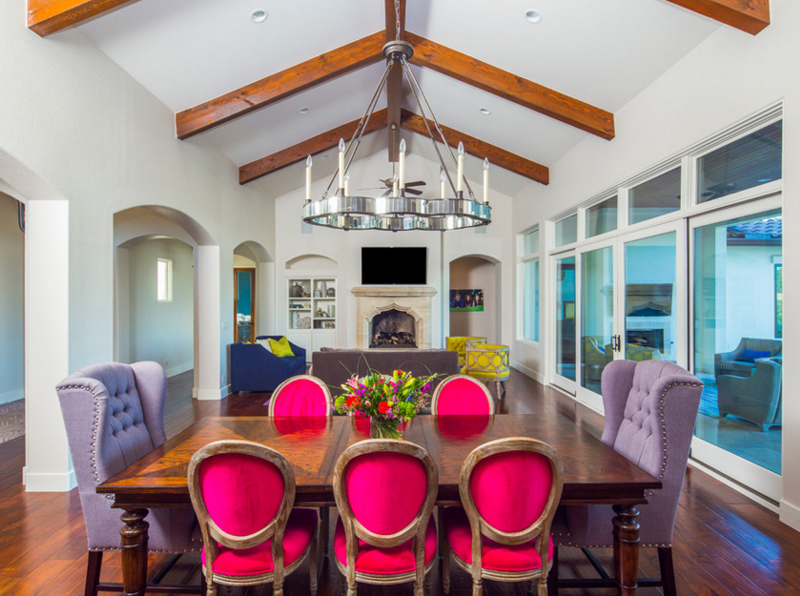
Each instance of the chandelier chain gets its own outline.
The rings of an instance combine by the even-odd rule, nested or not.
[[[401,31],[400,8],[400,0],[395,0],[396,26],[396,41],[401,41]]]

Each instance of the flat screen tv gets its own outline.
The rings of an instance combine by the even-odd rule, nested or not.
[[[427,247],[362,247],[361,272],[362,272],[361,281],[362,285],[423,285],[427,283]]]

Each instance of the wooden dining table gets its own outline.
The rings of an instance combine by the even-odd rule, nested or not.
[[[299,506],[334,506],[332,476],[336,459],[350,445],[369,438],[369,422],[348,417],[314,418],[208,417],[200,420],[135,463],[97,487],[97,492],[114,496],[114,507],[123,509],[121,535],[123,586],[126,595],[143,595],[146,583],[148,525],[145,519],[150,508],[191,508],[187,482],[188,462],[195,451],[210,442],[233,439],[256,441],[279,451],[292,464],[297,486],[295,504]],[[612,504],[617,515],[613,521],[615,572],[620,595],[632,596],[636,591],[639,545],[638,505],[646,503],[645,491],[662,488],[660,482],[561,415],[540,415],[499,414],[492,416],[419,416],[405,425],[402,438],[425,447],[438,465],[439,481],[437,505],[460,504],[458,485],[460,465],[474,448],[488,441],[509,437],[532,437],[548,443],[560,453],[564,469],[563,505]]]

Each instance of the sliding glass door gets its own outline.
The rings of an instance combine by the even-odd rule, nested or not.
[[[599,395],[602,372],[607,364],[613,360],[615,347],[616,335],[614,311],[615,296],[614,287],[614,244],[611,244],[581,253],[580,294],[580,386],[584,389]]]
[[[782,214],[778,198],[694,218],[691,223],[693,307],[693,371],[705,385],[695,432],[693,456],[774,500],[780,499],[780,478],[782,459]]]
[[[576,272],[576,258],[574,254],[570,256],[558,256],[553,259],[555,275],[555,309],[553,319],[555,327],[553,331],[555,350],[555,384],[574,394],[576,381],[576,340],[577,334],[576,297],[577,293]]]

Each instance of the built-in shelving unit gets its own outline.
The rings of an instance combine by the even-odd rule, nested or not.
[[[306,348],[309,361],[313,351],[317,351],[322,347],[336,347],[337,327],[337,281],[335,276],[300,276],[287,278],[287,336],[291,342]]]

